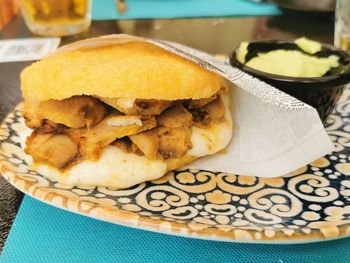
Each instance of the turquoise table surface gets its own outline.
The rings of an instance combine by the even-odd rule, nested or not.
[[[195,262],[232,262],[236,263],[253,262],[298,263],[302,262],[323,263],[332,262],[343,263],[350,262],[350,238],[336,240],[310,244],[294,245],[272,245],[248,244],[208,241],[172,236],[144,231],[111,224],[93,219],[55,208],[26,196],[22,204],[14,223],[0,260],[1,263],[10,263],[71,262]]]
[[[121,15],[116,11],[115,1],[111,0],[93,0],[92,15],[92,20],[123,19],[131,19],[164,18],[198,17],[211,17],[234,16],[249,16],[276,15],[281,14],[281,10],[272,4],[260,3],[247,0],[167,0],[163,1],[159,0],[127,0],[127,11]]]

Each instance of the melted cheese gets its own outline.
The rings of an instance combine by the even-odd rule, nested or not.
[[[103,153],[98,161],[92,161],[86,160],[72,167],[66,171],[62,172],[50,166],[42,164],[34,165],[34,169],[38,172],[55,181],[70,185],[90,185],[107,186],[120,188],[124,188],[146,181],[156,179],[165,174],[166,169],[166,165],[164,162],[151,160],[141,156],[131,153],[127,153],[113,146],[109,146],[105,148]]]

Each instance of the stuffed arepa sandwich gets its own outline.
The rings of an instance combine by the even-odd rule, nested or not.
[[[24,69],[21,75],[21,87],[24,99],[23,117],[31,133],[25,141],[25,152],[32,157],[32,169],[54,181],[70,185],[106,186],[120,188],[125,188],[142,182],[159,178],[169,171],[182,167],[198,158],[217,153],[226,147],[232,137],[232,121],[230,111],[230,93],[222,77],[201,67],[196,64],[155,45],[135,38],[128,41],[121,41],[110,36],[109,41],[96,45],[99,39],[86,40],[72,48],[63,49],[39,61]]]

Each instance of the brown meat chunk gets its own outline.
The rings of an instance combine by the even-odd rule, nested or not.
[[[205,106],[203,108],[204,111],[207,112],[212,120],[213,121],[217,123],[223,121],[225,116],[225,108],[221,98],[217,98]]]
[[[132,152],[132,141],[128,138],[130,137],[122,137],[124,138],[117,139],[111,144],[128,153]]]
[[[22,114],[24,119],[27,126],[33,129],[41,126],[42,124],[42,119],[40,118],[39,117],[37,113],[38,112],[38,108],[40,104],[40,102],[30,102],[25,101],[24,103],[24,107],[23,112]]]
[[[210,117],[207,112],[203,111],[199,109],[192,109],[191,112],[194,124],[194,126],[203,127],[206,125],[208,125],[210,122]]]
[[[201,108],[217,98],[217,94],[214,95],[208,98],[193,100],[188,101],[186,104],[188,109],[192,109]]]
[[[218,98],[212,101],[203,107],[201,108],[191,109],[190,111],[192,115],[194,123],[195,126],[203,128],[211,124],[212,123],[217,123],[221,122],[225,120],[225,108],[223,103],[220,97],[218,97]]]
[[[154,160],[155,159],[165,159],[181,157],[185,155],[188,149],[192,147],[190,139],[191,133],[192,115],[180,104],[167,109],[160,115],[156,117],[157,119],[158,128],[128,136],[132,142],[130,147],[126,147],[120,142],[116,143],[121,149],[130,151],[139,154],[140,150],[147,158]]]
[[[66,129],[67,131],[67,127],[61,124],[57,124],[51,121],[47,120],[43,120],[41,126],[35,129],[36,132],[39,133],[43,134],[46,133],[53,133],[58,134],[63,133]]]
[[[97,99],[87,96],[75,96],[70,98],[62,100],[50,100],[42,102],[38,105],[32,106],[30,104],[26,106],[25,111],[23,115],[26,120],[27,126],[34,128],[39,127],[44,119],[49,120],[55,123],[64,125],[71,128],[81,128],[85,126],[91,127],[97,123],[106,115],[107,111],[104,105]]]
[[[180,104],[171,107],[164,111],[161,115],[157,116],[157,125],[162,126],[170,128],[189,128],[192,124],[192,115],[186,110],[182,104]]]
[[[80,154],[86,158],[86,159],[97,160],[99,157],[101,149],[107,146],[111,143],[118,138],[135,134],[156,127],[156,122],[154,117],[144,117],[117,115],[109,115],[99,123],[90,129],[71,130],[67,133],[73,140],[79,144],[79,148]],[[135,119],[140,121],[140,124],[135,124]]]
[[[62,134],[55,134],[51,133],[41,134],[34,132],[26,141],[27,146],[25,150],[26,153],[32,156],[34,162],[39,163],[43,163],[51,165],[57,168],[64,168],[77,157],[79,153],[77,145],[67,136]]]
[[[174,102],[173,101],[159,100],[147,100],[137,99],[135,102],[135,104],[138,109],[138,114],[147,115],[157,115],[161,114],[164,110],[171,106]]]
[[[157,159],[158,152],[159,146],[159,139],[157,135],[155,134],[153,130],[149,130],[151,131],[146,131],[141,133],[129,136],[130,139],[146,157],[153,160]]]
[[[191,129],[187,128],[174,128],[160,127],[154,130],[158,136],[159,140],[159,152],[164,159],[175,158],[183,157],[186,153],[192,146],[190,138],[191,136]]]
[[[174,103],[172,101],[160,100],[154,100],[152,99],[148,100],[140,99],[132,100],[134,99],[116,98],[118,99],[112,98],[99,98],[100,100],[116,109],[121,112],[127,115],[148,115],[146,116],[154,115],[158,115],[163,111]]]
[[[138,115],[138,112],[134,105],[135,99],[119,98],[106,98],[98,97],[98,99],[99,99],[103,102],[114,108],[120,112],[129,115]]]
[[[130,153],[134,153],[142,156],[144,153],[139,149],[137,145],[132,142],[129,137],[125,136],[127,137],[119,138],[121,139],[117,139],[110,145],[113,145],[117,147],[125,152]]]

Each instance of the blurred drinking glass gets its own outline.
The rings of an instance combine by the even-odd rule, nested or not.
[[[90,11],[91,7],[91,0],[20,0],[23,16],[28,27],[33,33],[46,36],[61,36],[77,34],[86,30],[91,25],[91,15]]]
[[[336,6],[335,17],[335,26],[334,45],[346,51],[350,51],[350,0],[337,0]]]

